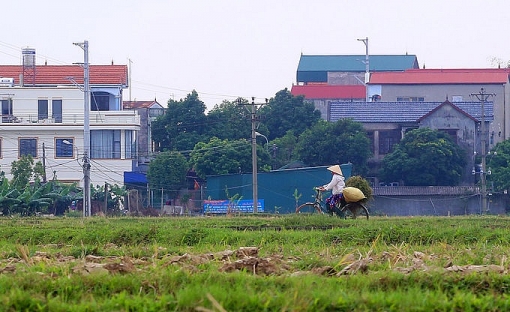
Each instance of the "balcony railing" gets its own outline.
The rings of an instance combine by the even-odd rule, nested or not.
[[[82,124],[84,123],[84,113],[71,113],[57,114],[52,116],[50,115],[26,114],[21,113],[19,114],[2,114],[0,119],[0,123],[5,124],[19,125],[34,124],[63,124],[67,125]],[[89,120],[91,125],[98,124],[139,124],[140,122],[139,115],[133,111],[91,111],[89,115]]]

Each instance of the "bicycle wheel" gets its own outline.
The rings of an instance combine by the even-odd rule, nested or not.
[[[309,202],[301,205],[296,208],[296,213],[303,213],[307,214],[318,213],[322,213],[321,209],[316,205],[313,203]]]
[[[345,219],[359,219],[364,220],[364,219],[368,220],[369,218],[369,214],[368,210],[362,203],[356,202],[354,203],[349,203],[344,206],[341,210],[343,214]]]

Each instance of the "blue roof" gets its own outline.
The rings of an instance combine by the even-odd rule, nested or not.
[[[148,183],[147,179],[146,174],[139,172],[124,172],[124,183],[127,184],[138,184],[138,183],[142,184],[146,184]]]
[[[319,81],[326,82],[327,76],[327,72],[365,72],[365,55],[301,55],[297,71],[298,82],[302,82]],[[371,72],[390,71],[403,71],[407,69],[419,68],[419,64],[415,55],[369,55],[369,68]],[[306,80],[311,75],[311,80]],[[314,79],[322,79],[320,80],[312,80]]]
[[[330,121],[335,122],[341,119],[347,118],[362,123],[417,123],[419,119],[438,107],[445,102],[358,102],[330,101]],[[481,121],[481,106],[480,102],[455,102],[450,104],[472,117],[477,121]],[[486,121],[491,121],[494,119],[493,102],[486,102],[484,106],[485,113],[484,117]]]

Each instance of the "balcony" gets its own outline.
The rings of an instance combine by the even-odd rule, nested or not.
[[[3,125],[10,125],[17,126],[38,124],[71,125],[83,125],[84,121],[84,113],[66,113],[52,116],[33,114],[26,114],[20,113],[18,114],[1,115],[0,122]],[[114,125],[118,124],[139,125],[140,121],[139,115],[134,111],[90,111],[89,118],[90,125]]]

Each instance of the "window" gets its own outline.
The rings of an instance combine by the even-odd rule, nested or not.
[[[438,130],[443,132],[447,134],[451,139],[453,142],[457,144],[458,143],[457,131],[456,129],[438,129]]]
[[[38,100],[38,120],[41,120],[48,119],[48,100]]]
[[[129,130],[125,130],[125,158],[134,158],[136,154],[136,142],[134,136],[135,131]]]
[[[20,138],[19,141],[19,157],[26,155],[30,155],[34,158],[38,157],[37,156],[37,139],[33,138]]]
[[[110,94],[106,92],[92,92],[91,101],[91,105],[90,110],[93,111],[108,111],[109,109],[109,98]]]
[[[455,95],[453,96],[452,97],[452,102],[462,102],[463,100],[463,96],[459,95]]]
[[[62,100],[58,99],[60,100],[53,99],[52,102],[52,118],[53,118],[55,123],[62,123]]]
[[[402,97],[397,97],[397,102],[422,102],[424,101],[424,97],[414,97],[400,96]]]
[[[12,122],[13,118],[12,114],[13,110],[12,103],[12,99],[3,99],[2,101],[1,99],[2,109],[2,113],[1,111],[2,117],[2,122]]]
[[[395,130],[391,131],[380,131],[379,136],[379,153],[383,155],[387,154],[392,152],[395,144],[399,143],[401,138],[401,134],[400,130]]]
[[[120,159],[121,153],[121,130],[92,130],[90,134],[91,138],[91,144],[90,152],[91,158],[100,159]]]
[[[55,140],[55,157],[58,158],[74,158],[74,139],[70,138],[58,138],[56,139]]]

